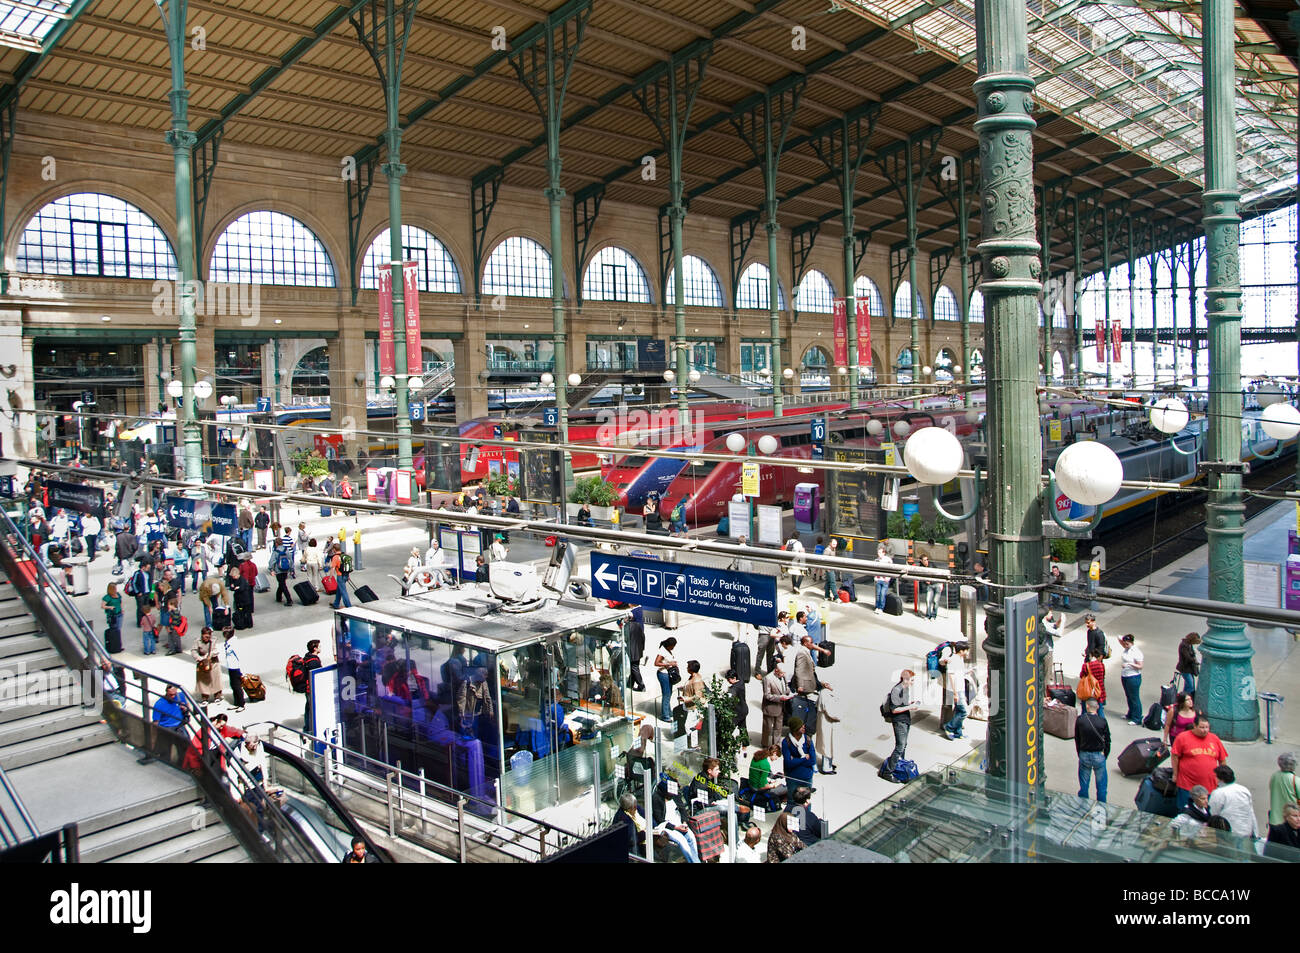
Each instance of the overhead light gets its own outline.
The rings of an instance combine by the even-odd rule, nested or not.
[[[282,319],[278,318],[277,318],[275,319],[274,320],[274,325],[278,325],[282,324]]]
[[[101,316],[101,321],[108,322],[112,320],[112,317],[108,315]]]

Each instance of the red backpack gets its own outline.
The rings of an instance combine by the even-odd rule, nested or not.
[[[294,654],[286,663],[285,673],[294,691],[298,693],[307,693],[308,677],[304,659],[301,655]]]

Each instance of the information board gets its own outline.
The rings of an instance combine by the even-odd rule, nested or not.
[[[828,513],[830,535],[875,540],[884,538],[885,516],[879,505],[883,489],[883,478],[881,474],[838,470],[826,472],[826,506]],[[883,452],[878,449],[831,447],[828,451],[829,459],[838,462],[883,462]]]
[[[1282,607],[1282,566],[1278,563],[1243,560],[1245,585],[1244,604],[1278,608]]]
[[[757,542],[763,544],[779,545],[783,544],[782,521],[782,508],[778,505],[758,505],[757,510]]]
[[[541,450],[523,450],[521,454],[523,461],[521,476],[520,496],[522,500],[532,503],[555,504],[560,502],[562,488],[561,471],[561,455],[559,451]]]

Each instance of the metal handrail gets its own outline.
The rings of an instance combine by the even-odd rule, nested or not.
[[[327,749],[343,763],[360,761],[372,766],[385,777],[391,776],[399,782],[398,787],[404,790],[406,781],[423,792],[430,791],[446,795],[446,800],[433,799],[432,804],[462,803],[476,803],[492,814],[499,816],[506,815],[532,826],[533,830],[520,831],[514,827],[510,830],[530,836],[540,834],[543,839],[551,832],[571,840],[579,840],[580,836],[557,825],[511,809],[490,800],[469,794],[348,748],[275,721],[268,720],[247,726],[247,730],[265,727],[270,729],[272,737],[277,737],[282,732],[288,733],[304,754],[303,761],[311,766],[318,746]],[[464,815],[461,811],[458,835],[464,837]],[[407,810],[404,806],[388,803],[389,810]],[[426,820],[422,809],[413,815]]]
[[[129,735],[129,719],[139,719],[147,733],[156,729],[150,719],[150,680],[167,681],[144,670],[114,660],[60,584],[4,510],[0,508],[0,558],[16,591],[26,591],[21,582],[25,575],[16,568],[24,561],[32,566],[30,590],[40,600],[28,605],[67,666],[75,671],[98,672],[102,662],[108,661],[119,681],[123,699],[134,702],[126,693],[132,687],[124,675],[131,673],[139,684],[141,714],[129,713],[125,707],[105,708],[105,717],[121,740]],[[239,759],[232,754],[224,773],[209,763],[210,741],[223,737],[203,711],[182,687],[177,686],[199,726],[180,732],[187,741],[199,738],[206,785],[202,785],[209,797],[231,799],[235,795],[225,791],[222,781],[228,781],[238,800],[250,804],[262,803],[275,835],[269,844],[261,845],[270,859],[292,862],[312,861],[314,851],[304,836],[263,793],[262,788]],[[232,800],[226,806],[232,813],[232,826],[244,817]],[[51,621],[59,628],[57,635],[49,630]]]
[[[0,766],[0,787],[18,812],[18,818],[26,829],[26,836],[19,830],[6,812],[0,810],[0,838],[6,846],[12,846],[25,840],[37,837],[39,832],[16,789],[10,781],[4,769]]]

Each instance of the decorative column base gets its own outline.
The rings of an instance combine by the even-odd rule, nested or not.
[[[1259,736],[1259,706],[1251,660],[1254,653],[1241,632],[1217,635],[1211,628],[1202,647],[1202,665],[1196,691],[1197,707],[1206,711],[1210,718],[1211,730],[1224,741],[1245,742],[1257,740]]]

